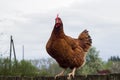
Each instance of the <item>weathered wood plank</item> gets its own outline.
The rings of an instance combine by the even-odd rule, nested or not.
[[[115,74],[101,75],[88,75],[84,76],[86,75],[82,75],[74,76],[76,77],[70,80],[120,80],[120,73],[113,73]],[[43,77],[45,76],[41,77],[43,76],[29,77],[25,76],[27,77],[13,76],[0,76],[0,80],[55,80],[54,78],[55,77]],[[61,76],[63,77],[58,77],[56,80],[63,80],[67,80],[67,76]]]

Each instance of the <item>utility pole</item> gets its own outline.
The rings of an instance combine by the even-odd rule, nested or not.
[[[24,61],[24,46],[23,44],[22,49],[23,54],[22,57]]]
[[[11,60],[12,54],[12,50],[13,48],[14,58],[14,59],[17,66],[16,57],[15,48],[13,38],[12,40],[12,36],[10,36],[10,64],[9,68],[11,69]]]
[[[11,69],[11,58],[12,46],[12,36],[10,36],[10,58],[9,56],[10,60],[10,64],[9,62],[10,66],[9,64],[10,71]]]

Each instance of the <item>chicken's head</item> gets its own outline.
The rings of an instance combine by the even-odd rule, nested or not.
[[[58,14],[55,20],[55,27],[57,28],[62,26],[63,25],[62,21],[60,17],[58,17]]]

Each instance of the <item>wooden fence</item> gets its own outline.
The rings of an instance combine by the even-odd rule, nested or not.
[[[92,75],[82,76],[84,75],[75,76],[75,78],[70,80],[120,80],[120,73],[117,73],[115,74],[101,75]],[[0,76],[0,80],[55,80],[54,78],[55,77],[41,77],[43,76],[39,77],[41,76],[33,77],[20,77],[16,76],[18,77],[14,76]],[[57,80],[67,80],[67,76],[62,76],[64,77],[60,77],[56,79]]]

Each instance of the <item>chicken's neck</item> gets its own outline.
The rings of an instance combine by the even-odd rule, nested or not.
[[[57,38],[63,38],[65,35],[63,28],[63,26],[61,26],[57,28],[55,26],[52,33],[52,37],[53,36]]]

